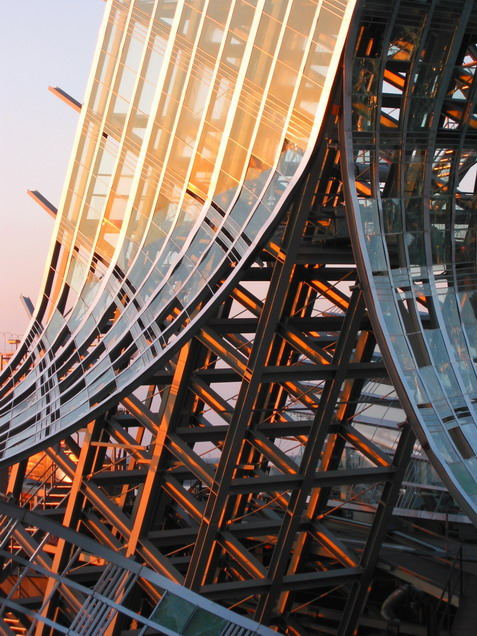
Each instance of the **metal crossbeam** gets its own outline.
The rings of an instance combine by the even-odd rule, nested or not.
[[[136,612],[149,617],[162,596],[153,580],[134,568],[150,568],[170,580],[285,633],[306,634],[311,616],[326,620],[316,633],[354,634],[369,599],[380,551],[416,440],[409,424],[392,417],[385,443],[372,436],[389,408],[400,412],[402,404],[395,391],[396,371],[380,345],[375,312],[371,312],[369,292],[346,223],[352,224],[349,201],[357,194],[367,201],[391,173],[385,153],[371,165],[352,153],[352,142],[368,158],[377,144],[367,123],[367,104],[351,103],[349,74],[353,65],[370,56],[376,43],[374,19],[390,21],[384,37],[391,48],[397,10],[389,4],[363,0],[350,35],[343,75],[337,79],[318,142],[305,171],[266,234],[245,263],[228,262],[209,286],[218,291],[212,303],[204,293],[203,304],[187,314],[173,298],[151,325],[167,328],[179,315],[188,337],[179,337],[160,367],[142,374],[135,384],[100,410],[92,397],[92,422],[10,467],[8,493],[14,504],[0,502],[0,550],[5,577],[21,580],[11,563],[22,563],[25,580],[29,562],[42,582],[43,600],[28,619],[42,635],[75,619],[79,630],[98,629],[110,634],[135,629]],[[369,64],[394,90],[383,97],[379,109],[401,109],[409,66],[407,59],[384,60]],[[392,146],[402,133],[399,114],[383,110],[375,122],[383,147]],[[412,328],[437,321],[424,291],[406,315]],[[356,509],[370,520],[359,524],[360,540],[351,541],[344,522]],[[440,100],[442,115],[461,125],[465,110],[447,102],[442,88]],[[457,143],[456,133],[453,128],[432,131],[433,143]],[[112,317],[105,312],[94,336],[102,343]],[[0,615],[5,624],[5,611],[21,614],[13,592]],[[110,355],[119,359],[133,345],[126,337]],[[98,597],[75,600],[74,591],[96,590]],[[473,80],[462,70],[462,91],[469,92]],[[451,50],[458,56],[465,19]],[[117,583],[116,595],[105,583],[109,574]],[[79,360],[85,365],[92,354],[86,346]],[[398,35],[394,45],[406,47],[406,34]],[[124,573],[131,562],[135,564],[130,579]],[[114,602],[126,610],[112,615]],[[92,557],[92,536],[100,545]],[[441,174],[435,184],[445,193]],[[360,122],[351,132],[349,120]]]

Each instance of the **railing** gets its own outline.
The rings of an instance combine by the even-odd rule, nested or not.
[[[456,521],[464,522],[469,521],[442,483],[418,443],[416,443],[412,457],[406,470],[395,508],[398,514],[402,514],[406,516],[428,516],[445,521],[450,516]],[[333,497],[337,499],[353,499],[354,503],[373,504],[379,500],[380,486],[376,484],[375,488],[363,487],[359,485],[349,486],[333,491]],[[366,467],[370,465],[367,459],[352,447],[348,445],[343,456],[343,467],[350,469]],[[388,447],[379,444],[379,427],[376,427],[376,432],[372,439],[386,454]]]
[[[440,618],[437,629],[437,634],[440,634],[442,629],[449,630],[452,624],[451,612],[452,602],[455,595],[461,601],[463,597],[464,591],[463,562],[463,547],[460,546],[455,554],[449,571],[447,580],[444,586],[436,608],[436,613],[440,614]]]
[[[197,628],[207,628],[209,636],[271,636],[277,633],[206,599],[201,596],[174,583],[155,572],[97,543],[93,540],[48,520],[48,530],[52,524],[56,528],[55,537],[62,537],[74,547],[69,561],[61,572],[54,571],[47,566],[41,552],[51,540],[50,532],[42,528],[46,523],[41,515],[29,513],[34,519],[38,534],[42,537],[32,553],[26,559],[20,552],[12,554],[0,547],[0,558],[12,560],[21,571],[15,584],[6,596],[0,601],[0,620],[12,612],[15,617],[26,616],[30,623],[28,634],[33,635],[38,625],[42,623],[60,633],[82,636],[94,634],[103,635],[117,617],[123,616],[136,624],[138,629],[145,631],[152,629],[169,636],[198,634]],[[52,583],[40,609],[34,610],[19,603],[17,593],[25,576],[47,579]],[[162,599],[148,616],[144,616],[126,606],[126,599],[135,584],[155,592],[153,596]],[[67,627],[43,615],[52,596],[58,592],[63,596],[69,609],[69,622]],[[94,587],[87,587],[79,582],[76,575],[80,569],[92,561],[102,560],[104,568]],[[1,519],[11,518],[12,524],[8,532],[4,532],[4,539],[16,531],[24,535],[28,530],[22,521],[24,511],[5,501],[1,506],[10,512]],[[168,609],[180,609],[179,617],[184,619],[184,625],[175,629],[170,623],[171,615]]]

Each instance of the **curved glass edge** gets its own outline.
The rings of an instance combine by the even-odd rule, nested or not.
[[[359,272],[380,345],[409,418],[438,472],[472,519],[477,521],[477,381],[475,347],[476,312],[473,305],[476,291],[475,230],[471,211],[475,199],[474,182],[468,183],[475,171],[476,159],[472,134],[476,119],[475,79],[472,48],[475,35],[471,28],[476,12],[471,2],[455,2],[454,21],[443,23],[439,11],[431,10],[431,2],[416,8],[411,20],[406,7],[398,5],[381,35],[367,51],[349,45],[346,55],[346,82],[350,100],[345,102],[344,141],[346,148],[345,166],[348,207]],[[463,77],[463,69],[473,69]]]
[[[293,0],[271,7],[260,1],[256,7],[239,0],[227,6],[217,1],[202,6],[149,0],[112,1],[108,6],[89,91],[81,117],[80,128],[60,211],[44,290],[30,330],[4,375],[0,399],[0,463],[11,463],[32,448],[80,425],[135,383],[182,339],[221,293],[213,282],[217,274],[234,268],[236,274],[274,220],[306,166],[317,138],[354,7],[353,0],[336,7],[332,0],[317,4]],[[280,125],[270,123],[279,113],[284,114]],[[197,299],[206,305],[198,313]],[[304,10],[310,19],[303,22]]]

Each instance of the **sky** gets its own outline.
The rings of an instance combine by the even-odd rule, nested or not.
[[[105,5],[102,0],[0,0],[2,18],[0,29],[0,309],[0,353],[7,333],[23,334],[29,322],[28,316],[19,299],[20,294],[28,296],[36,303],[53,228],[53,219],[27,196],[26,189],[38,190],[58,207],[79,115],[49,92],[48,85],[58,86],[82,102]]]

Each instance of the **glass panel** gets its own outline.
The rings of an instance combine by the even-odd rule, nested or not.
[[[223,631],[228,622],[224,619],[201,609],[198,609],[187,624],[183,634],[186,636],[219,636]]]
[[[156,608],[151,615],[149,619],[159,624],[173,630],[179,633],[183,633],[184,628],[193,613],[197,609],[195,605],[170,593],[166,593]]]

